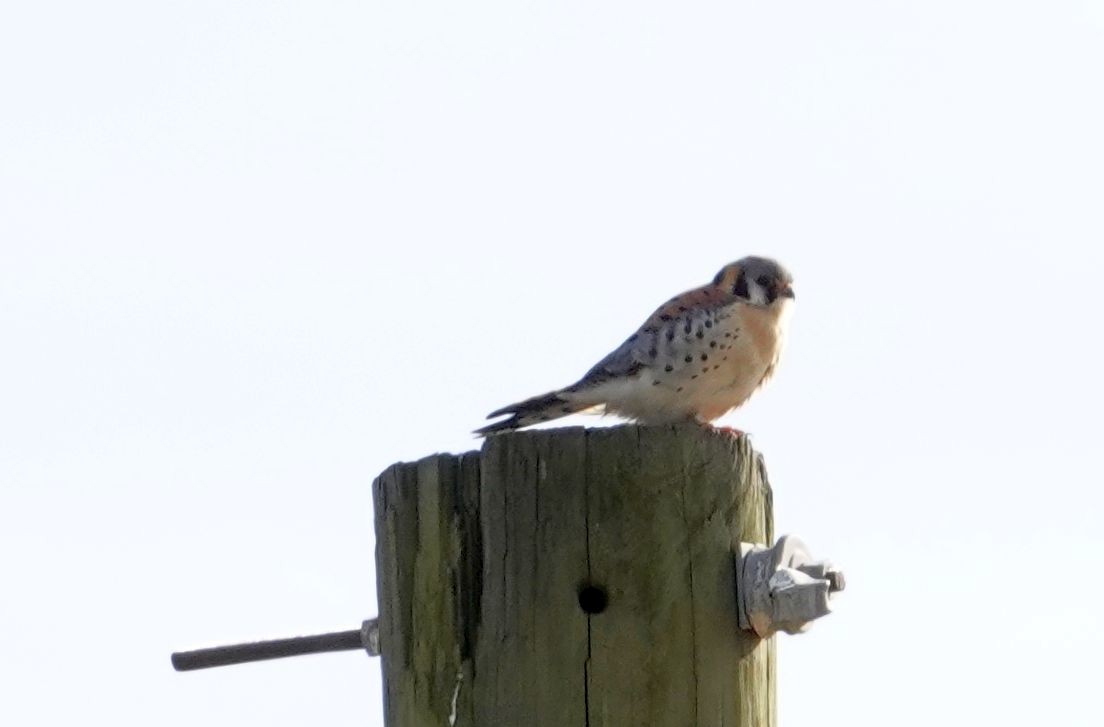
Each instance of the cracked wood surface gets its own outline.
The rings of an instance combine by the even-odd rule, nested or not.
[[[607,429],[566,429],[518,432],[489,437],[481,452],[436,456],[388,468],[374,483],[378,589],[387,727],[421,727],[431,725],[530,727],[774,727],[774,644],[738,630],[734,572],[736,543],[772,541],[771,496],[762,461],[745,439],[695,426],[621,427]],[[605,590],[609,604],[602,613],[587,615],[579,605],[578,590],[588,584]]]

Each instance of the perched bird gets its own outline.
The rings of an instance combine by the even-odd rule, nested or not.
[[[746,401],[773,373],[779,360],[794,299],[791,275],[776,261],[751,255],[727,265],[718,272],[711,283],[675,296],[657,309],[634,334],[571,386],[509,405],[489,414],[488,419],[510,415],[475,431],[480,435],[516,429],[596,408],[649,425],[691,421],[709,423]]]

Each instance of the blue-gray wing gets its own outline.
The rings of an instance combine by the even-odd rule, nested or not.
[[[631,377],[656,358],[657,352],[658,330],[636,332],[627,339],[617,348],[592,367],[572,389],[586,388],[613,378]]]
[[[675,356],[681,357],[683,344],[703,337],[707,328],[717,323],[717,313],[714,309],[685,307],[670,316],[662,309],[646,322],[644,326],[598,363],[576,384],[569,388],[576,390],[606,381],[611,378],[630,377],[638,373],[645,367]]]

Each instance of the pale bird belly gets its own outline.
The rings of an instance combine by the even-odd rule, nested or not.
[[[745,402],[762,382],[777,360],[781,344],[777,329],[766,320],[761,321],[746,315],[726,315],[722,312],[708,329],[700,325],[687,334],[681,323],[677,324],[677,334],[672,340],[661,334],[658,356],[635,377],[602,385],[607,410],[646,423],[658,424],[692,420],[711,421]]]

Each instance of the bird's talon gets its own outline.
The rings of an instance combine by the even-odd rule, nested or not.
[[[726,426],[722,426],[720,427],[713,427],[716,431],[729,434],[734,438],[738,438],[742,436],[746,436],[746,432],[732,427]]]

